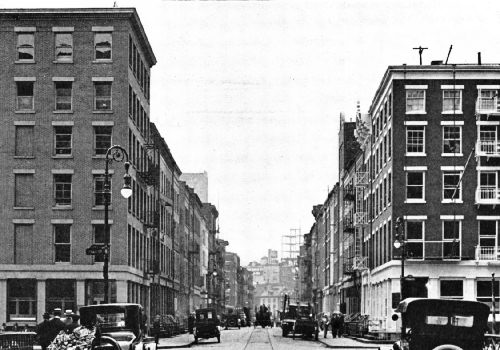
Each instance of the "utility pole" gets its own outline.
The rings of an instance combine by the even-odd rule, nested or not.
[[[424,50],[429,49],[426,47],[422,47],[420,46],[416,48],[413,48],[413,50],[417,50],[419,51],[420,65],[422,65],[422,54]]]

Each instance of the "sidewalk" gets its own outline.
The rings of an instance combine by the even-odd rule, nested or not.
[[[194,342],[194,338],[192,334],[186,333],[172,337],[168,338],[160,338],[157,349],[183,348],[185,348],[190,347],[193,342]]]
[[[323,338],[320,333],[319,341],[325,345],[330,348],[343,349],[368,349],[381,350],[387,348],[387,345],[382,347],[382,344],[376,344],[359,341],[351,338],[332,338],[331,336],[327,338]]]

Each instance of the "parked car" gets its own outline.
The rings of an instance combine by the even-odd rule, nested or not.
[[[481,350],[486,339],[488,317],[490,310],[486,304],[474,301],[443,299],[408,298],[400,302],[396,311],[401,314],[402,332],[400,340],[393,345],[393,350]],[[399,315],[395,314],[391,317],[395,321],[399,320]]]
[[[296,310],[296,316],[295,323],[293,326],[293,339],[295,339],[296,334],[301,334],[305,338],[310,338],[314,336],[314,340],[318,340],[319,334],[319,327],[318,322],[312,308],[309,304],[304,304],[300,303]]]
[[[199,338],[206,339],[216,337],[218,342],[220,343],[220,327],[219,320],[217,317],[216,310],[211,308],[203,308],[195,311],[195,320],[194,325],[193,332],[195,343],[198,343]]]
[[[140,304],[120,303],[113,304],[104,304],[84,306],[80,308],[80,323],[85,326],[95,326],[99,328],[99,332],[100,336],[95,338],[91,347],[96,350],[122,350],[143,349],[156,350],[156,345],[153,337],[147,337],[146,316],[143,308]]]
[[[0,332],[0,349],[7,349],[30,350],[37,350],[41,349],[41,346],[37,344],[35,338],[37,333],[33,332],[5,331],[7,332]]]

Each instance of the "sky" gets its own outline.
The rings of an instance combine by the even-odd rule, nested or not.
[[[323,203],[338,179],[338,133],[341,113],[354,120],[358,100],[365,113],[388,65],[419,64],[419,56],[414,47],[428,47],[423,54],[423,64],[429,64],[431,60],[445,60],[452,44],[449,63],[475,63],[480,50],[483,63],[500,63],[500,1],[416,0],[229,1],[116,0],[117,7],[136,7],[158,62],[151,71],[151,118],[166,140],[182,172],[207,172],[209,179],[209,199],[219,210],[220,237],[229,241],[228,250],[240,254],[242,265],[266,255],[268,248],[278,250],[281,258],[281,236],[299,228],[302,234],[308,233],[314,221],[311,211],[314,205]],[[0,0],[0,8],[65,7],[112,7],[115,0],[43,0]]]

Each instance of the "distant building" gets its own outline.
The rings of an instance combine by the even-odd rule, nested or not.
[[[181,180],[187,182],[188,186],[192,187],[203,203],[208,203],[208,175],[207,171],[202,173],[183,173],[181,176]]]

